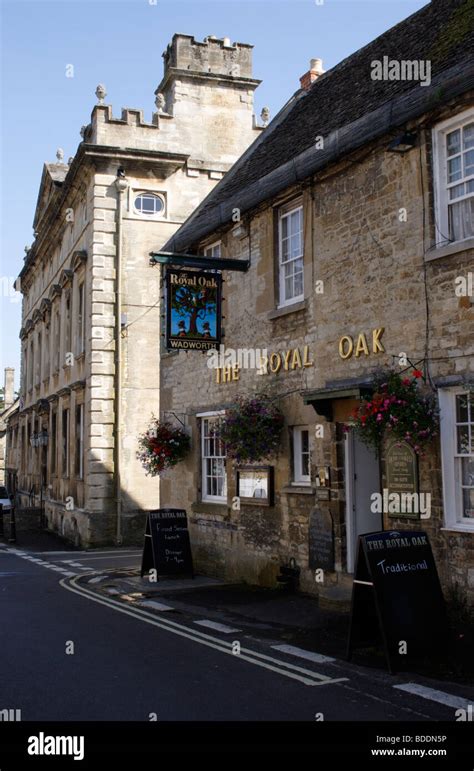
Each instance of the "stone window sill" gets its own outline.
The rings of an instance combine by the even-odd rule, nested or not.
[[[313,487],[309,485],[308,486],[298,485],[290,485],[282,488],[281,493],[284,494],[297,494],[310,495],[314,495],[315,491]]]
[[[302,301],[275,309],[271,311],[267,314],[267,318],[270,320],[276,319],[293,313],[304,311],[307,307],[307,303],[306,299],[302,300]]]
[[[462,252],[467,250],[474,249],[474,236],[473,238],[469,238],[462,241],[452,243],[433,249],[425,254],[425,261],[431,261]]]
[[[441,532],[451,533],[461,533],[474,535],[474,521],[473,524],[464,525],[460,524],[452,525],[445,527],[441,528]]]
[[[191,504],[191,510],[196,513],[202,513],[219,514],[223,516],[227,516],[229,512],[229,507],[226,503],[214,502],[202,501],[198,501]]]

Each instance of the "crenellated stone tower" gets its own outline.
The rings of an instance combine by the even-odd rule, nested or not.
[[[142,110],[126,108],[115,118],[104,85],[98,86],[90,123],[81,129],[82,141],[66,165],[62,150],[54,164],[45,163],[34,221],[35,239],[27,253],[17,286],[23,293],[21,409],[15,419],[19,445],[18,488],[26,500],[42,495],[48,524],[67,538],[85,546],[125,541],[141,536],[144,510],[159,505],[159,487],[157,479],[146,477],[136,456],[138,435],[147,428],[152,414],[160,414],[159,379],[162,328],[160,271],[149,267],[149,253],[161,247],[260,133],[253,111],[254,91],[260,82],[252,77],[252,46],[210,36],[201,43],[189,35],[175,34],[164,55],[164,76],[156,91],[155,110],[147,121]],[[34,438],[48,432],[48,444],[35,447]],[[117,359],[118,328],[121,352]],[[120,275],[121,293],[117,293]]]

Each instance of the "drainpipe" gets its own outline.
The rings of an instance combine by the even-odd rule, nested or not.
[[[116,519],[116,545],[120,546],[122,542],[122,507],[120,455],[121,451],[121,320],[122,270],[122,211],[123,195],[128,186],[124,170],[119,167],[115,183],[117,194],[117,213],[116,278],[116,299],[115,322],[115,401],[114,418],[115,422],[114,431],[114,460],[115,482]]]

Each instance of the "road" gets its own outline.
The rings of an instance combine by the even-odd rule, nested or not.
[[[0,709],[21,710],[22,721],[126,721],[263,720],[304,721],[386,720],[391,721],[454,720],[454,708],[465,702],[458,686],[453,703],[441,703],[393,686],[406,684],[411,677],[394,678],[379,670],[368,670],[343,661],[329,661],[300,658],[253,636],[240,639],[237,631],[219,630],[183,613],[178,617],[141,608],[126,608],[112,598],[98,597],[93,583],[81,584],[78,577],[118,568],[136,568],[140,563],[140,550],[64,551],[39,551],[0,544],[0,601],[2,668],[0,691]]]

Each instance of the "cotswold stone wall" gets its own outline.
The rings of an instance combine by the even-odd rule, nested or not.
[[[261,375],[250,369],[240,371],[238,381],[217,384],[215,373],[207,367],[207,354],[187,352],[162,357],[162,409],[185,415],[193,439],[193,455],[164,476],[161,483],[161,505],[182,506],[190,513],[192,549],[200,571],[274,587],[279,566],[294,557],[301,570],[301,589],[317,593],[318,586],[308,565],[308,529],[311,510],[328,510],[333,518],[335,542],[335,572],[327,580],[340,581],[347,567],[343,424],[354,402],[340,402],[332,424],[304,403],[300,393],[368,376],[378,367],[396,364],[402,351],[415,363],[429,355],[431,378],[472,373],[474,369],[472,323],[474,316],[472,300],[456,298],[453,279],[473,266],[473,249],[444,256],[429,249],[435,235],[429,130],[420,130],[420,148],[401,156],[387,151],[388,138],[319,175],[312,183],[290,189],[244,220],[242,237],[235,237],[231,230],[211,235],[208,242],[222,238],[222,256],[251,260],[248,273],[224,273],[225,347],[267,349],[269,353],[307,346],[313,365]],[[267,461],[275,465],[275,505],[272,509],[244,506],[238,511],[231,508],[234,480],[233,464],[228,460],[228,506],[201,501],[198,412],[225,409],[238,395],[255,393],[263,387],[275,396],[285,415],[285,434],[279,458]],[[385,527],[421,527],[429,532],[446,592],[455,580],[474,599],[473,547],[474,533],[450,532],[444,528],[439,441],[420,461],[420,492],[432,493],[432,518],[417,523],[386,519]],[[305,300],[296,307],[278,310],[276,271],[276,213],[280,204],[301,198],[304,209]],[[317,465],[330,466],[330,500],[318,500],[314,489],[292,490],[289,426],[310,425],[313,486]],[[341,359],[338,343],[344,334],[356,341],[361,332],[366,336],[368,352]],[[378,335],[385,352],[372,352],[373,331],[382,329]],[[324,424],[324,438],[317,437],[317,424]]]

